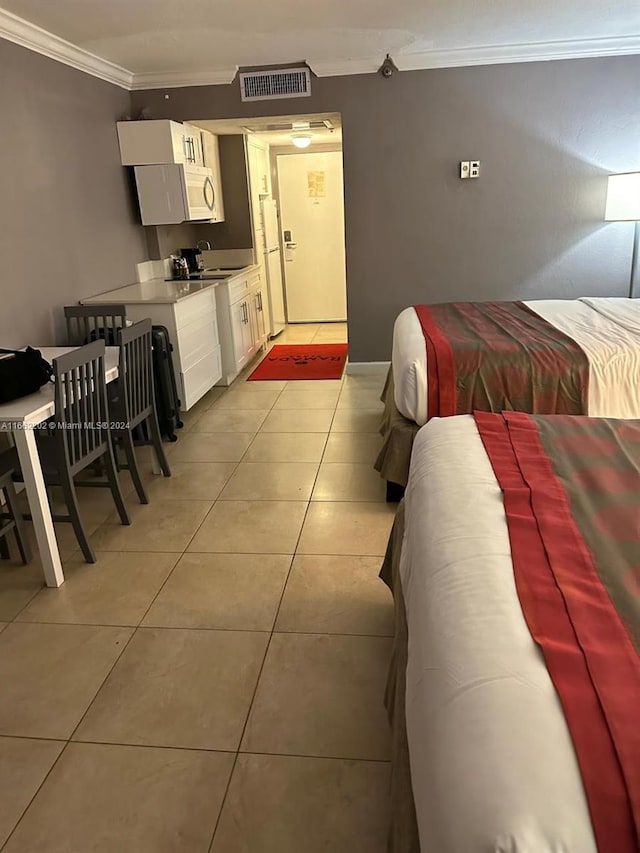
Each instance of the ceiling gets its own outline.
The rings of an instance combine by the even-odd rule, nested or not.
[[[247,133],[263,141],[271,146],[292,146],[291,135],[295,130],[291,127],[282,126],[309,122],[311,126],[308,131],[300,127],[299,132],[309,133],[312,138],[312,146],[316,147],[320,144],[342,144],[341,116],[337,113],[316,114],[295,115],[246,119],[210,120],[202,121],[195,119],[189,121],[218,135],[238,134]]]
[[[151,0],[0,0],[0,35],[80,67],[88,63],[86,70],[130,88],[223,82],[232,80],[238,67],[307,61],[317,75],[373,72],[389,52],[400,69],[593,55],[640,53],[640,2],[636,0],[483,0],[347,0],[325,0],[303,3],[297,0]]]

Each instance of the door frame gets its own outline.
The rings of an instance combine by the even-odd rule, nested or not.
[[[289,310],[287,300],[285,249],[283,238],[282,221],[282,206],[278,168],[278,156],[297,156],[305,154],[322,153],[338,153],[342,154],[343,176],[343,197],[346,203],[346,187],[344,177],[344,150],[342,141],[334,143],[320,143],[305,149],[300,149],[292,145],[282,146],[269,146],[271,177],[272,196],[277,202],[279,225],[280,257],[285,312],[287,324],[303,323],[305,321],[290,321],[289,316]],[[344,222],[345,232],[344,236],[345,258],[345,286],[347,298],[346,302],[346,323],[348,319],[348,294],[347,273],[346,208],[345,211]],[[323,322],[345,322],[345,321],[319,321]]]

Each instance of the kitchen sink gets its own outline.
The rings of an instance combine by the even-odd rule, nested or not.
[[[206,274],[211,272],[215,273],[228,272],[238,271],[246,268],[246,265],[242,265],[240,266],[230,266],[214,268],[209,268],[205,269]]]
[[[219,270],[214,271],[210,270],[206,270],[200,273],[195,273],[190,275],[190,279],[225,279],[231,277],[232,273]]]
[[[231,277],[233,273],[231,272],[224,272],[202,271],[204,272],[190,274],[188,281],[215,280],[222,281]],[[187,281],[187,279],[175,278],[169,278],[164,281]]]

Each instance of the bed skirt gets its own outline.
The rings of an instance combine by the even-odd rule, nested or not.
[[[385,705],[392,731],[391,821],[388,842],[388,853],[420,853],[420,847],[411,780],[405,718],[406,669],[408,652],[407,622],[399,572],[400,556],[404,530],[404,502],[401,502],[394,522],[380,576],[393,593],[395,625],[391,659],[385,695]]]
[[[383,445],[374,465],[375,470],[379,471],[383,478],[389,482],[397,484],[403,487],[407,485],[412,446],[419,427],[416,423],[405,418],[398,410],[395,405],[392,367],[390,367],[381,396],[384,408],[380,432],[383,437]]]

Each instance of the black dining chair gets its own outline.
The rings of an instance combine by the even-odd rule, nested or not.
[[[29,547],[21,513],[18,503],[17,496],[13,481],[14,470],[8,466],[0,470],[0,492],[4,496],[5,508],[0,507],[0,558],[5,559],[10,559],[10,553],[7,539],[9,533],[13,530],[23,565],[31,562],[31,552]]]
[[[65,306],[64,311],[67,328],[67,341],[69,345],[79,346],[104,337],[107,346],[115,346],[117,342],[117,336],[120,329],[126,327],[126,307],[122,304],[97,304]]]
[[[147,505],[148,501],[138,466],[134,446],[152,446],[164,477],[172,476],[164,450],[158,423],[155,400],[152,355],[152,319],[146,319],[120,330],[118,335],[119,351],[119,372],[117,384],[109,397],[110,416],[113,439],[122,445],[128,469],[131,475],[140,502]]]
[[[53,360],[55,409],[53,417],[44,423],[36,433],[36,437],[45,485],[61,487],[69,515],[53,514],[53,521],[70,522],[86,561],[93,564],[96,559],[82,522],[75,486],[109,487],[122,524],[129,525],[130,520],[123,498],[113,455],[105,379],[105,340],[97,340]],[[0,455],[0,471],[9,466],[14,468],[14,479],[22,480],[17,454],[13,448]],[[73,478],[95,462],[101,462],[106,473],[106,480],[94,478],[77,482]]]

